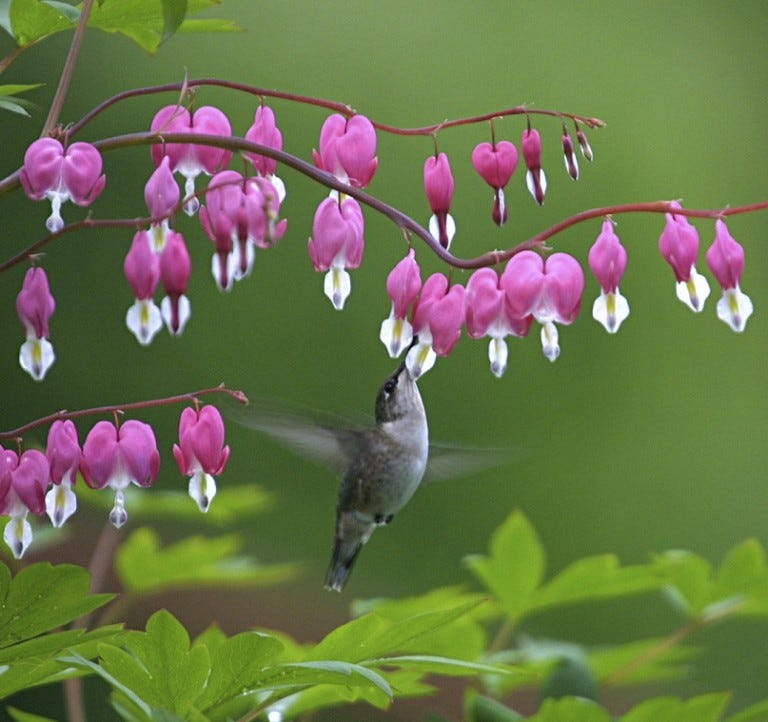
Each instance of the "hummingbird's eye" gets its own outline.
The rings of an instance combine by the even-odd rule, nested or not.
[[[388,380],[384,385],[384,390],[388,395],[393,393],[396,387],[397,383],[397,379],[393,378]]]

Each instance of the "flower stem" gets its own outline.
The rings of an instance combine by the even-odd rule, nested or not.
[[[67,94],[78,56],[82,44],[93,3],[93,0],[84,0],[80,13],[78,24],[75,30],[68,54],[64,64],[57,89],[50,107],[49,113],[39,137],[48,136],[56,125]]]

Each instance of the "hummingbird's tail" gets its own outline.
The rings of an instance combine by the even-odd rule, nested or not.
[[[360,541],[351,544],[342,539],[337,536],[335,539],[333,552],[331,560],[326,576],[324,584],[326,589],[341,592],[345,585],[355,561],[363,545]]]

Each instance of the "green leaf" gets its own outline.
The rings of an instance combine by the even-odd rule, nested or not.
[[[724,722],[765,722],[768,718],[768,698],[752,705],[727,718]]]
[[[12,0],[9,12],[9,18],[11,29],[11,33],[19,47],[24,47],[32,44],[47,36],[73,27],[73,23],[61,9],[41,0]]]
[[[13,707],[6,707],[5,709],[13,720],[15,722],[57,722],[50,718],[23,711]]]
[[[573,697],[566,697],[556,700],[551,698],[544,700],[540,709],[536,714],[528,718],[529,722],[612,722],[612,717],[605,709],[590,700]]]
[[[382,657],[394,652],[418,652],[425,651],[419,646],[425,636],[439,628],[450,624],[477,606],[477,602],[470,602],[451,609],[425,613],[397,621],[388,620],[375,614],[369,614],[354,620],[335,629],[310,651],[308,659],[337,659],[352,662],[359,662]]]
[[[31,117],[28,108],[34,107],[34,104],[24,100],[11,97],[6,97],[4,98],[0,98],[0,109],[1,109],[22,115],[26,117]]]
[[[466,558],[465,562],[470,569],[499,599],[508,615],[514,619],[518,617],[525,611],[530,597],[542,581],[545,570],[545,556],[543,548],[534,529],[522,512],[515,510],[494,533],[491,540],[489,556],[474,555]]]
[[[626,669],[627,673],[620,676],[621,683],[631,684],[670,681],[682,678],[690,673],[690,665],[700,653],[699,649],[690,646],[676,645],[670,646],[667,639],[661,637],[636,641],[613,647],[588,651],[590,665],[599,681],[610,677],[614,674]],[[642,665],[634,666],[636,660],[647,659],[647,655],[652,652],[652,661],[644,661]],[[662,654],[657,654],[660,649],[664,650]]]
[[[161,43],[167,41],[177,30],[183,21],[187,12],[187,0],[161,0],[163,20],[163,29],[161,37]]]
[[[89,27],[98,28],[106,32],[123,34],[132,40],[148,53],[154,53],[162,42],[173,33],[166,35],[171,28],[181,31],[219,32],[237,29],[230,21],[208,20],[195,23],[186,19],[180,25],[172,27],[179,18],[179,7],[181,3],[177,0],[166,0],[161,4],[156,1],[150,2],[146,0],[122,0],[118,2],[109,2],[93,8],[89,21]],[[218,0],[188,0],[186,13],[190,15],[201,10],[218,4]],[[186,26],[191,23],[191,28]]]
[[[140,528],[134,532],[119,549],[116,555],[115,566],[123,586],[130,592],[145,594],[172,589],[196,586],[219,587],[248,587],[278,583],[293,577],[297,566],[289,564],[262,566],[247,558],[233,556],[242,547],[242,540],[236,535],[207,538],[199,536],[189,537],[161,549],[159,535],[151,528]]]
[[[8,84],[0,85],[0,96],[11,96],[26,92],[40,87],[44,84],[37,83],[39,84]]]
[[[209,649],[211,661],[211,674],[204,693],[198,703],[200,709],[205,710],[238,695],[255,684],[267,663],[271,662],[283,649],[282,644],[273,637],[255,632],[244,632],[215,645],[215,649]]]
[[[484,674],[499,675],[517,675],[528,680],[533,679],[534,675],[516,668],[505,665],[474,662],[431,655],[401,655],[365,661],[365,665],[369,667],[385,668],[392,667],[416,671],[422,674],[439,674],[449,676],[467,676]]]
[[[465,701],[465,711],[468,722],[513,722],[517,720],[523,719],[521,715],[505,705],[491,698],[477,694],[469,694]]]
[[[685,701],[669,697],[656,698],[642,702],[620,718],[622,722],[717,722],[728,703],[730,698],[728,692],[702,695]]]
[[[64,625],[107,603],[115,595],[107,594],[89,594],[90,576],[86,570],[74,565],[52,565],[48,563],[37,563],[23,569],[11,581],[9,569],[0,563],[0,649]]]

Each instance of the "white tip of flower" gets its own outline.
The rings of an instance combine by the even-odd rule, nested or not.
[[[543,169],[539,168],[535,175],[533,171],[528,170],[526,174],[526,184],[529,191],[536,202],[540,205],[543,203],[547,188],[547,183],[546,176]],[[536,180],[537,176],[540,190],[540,195],[537,187]]]
[[[445,226],[446,242],[445,249],[449,249],[456,232],[456,225],[454,219],[450,214],[446,214]],[[429,231],[434,239],[442,244],[440,229],[440,224],[437,215],[433,214],[429,221]]]
[[[162,318],[160,310],[151,299],[145,300],[141,300],[137,299],[133,305],[129,308],[126,317],[126,325],[130,331],[134,334],[140,344],[145,346],[149,344],[157,333],[162,327]]]
[[[609,334],[616,333],[623,322],[628,317],[630,310],[626,298],[622,296],[617,288],[615,293],[601,291],[601,295],[594,300],[592,311],[593,318],[601,324]]]
[[[76,497],[71,488],[71,483],[67,481],[62,481],[61,484],[54,484],[51,489],[47,492],[45,499],[46,512],[53,526],[57,528],[61,527],[72,514],[76,511],[77,505]]]
[[[332,266],[328,271],[325,277],[324,284],[324,293],[330,300],[336,310],[342,310],[346,300],[350,294],[351,290],[351,280],[347,271],[342,267]]]
[[[551,320],[542,325],[541,332],[541,339],[543,352],[546,358],[553,362],[560,356],[560,349],[558,341],[558,332],[556,326]]]
[[[405,364],[412,378],[415,380],[428,371],[434,366],[436,359],[436,355],[430,344],[420,342],[411,348],[407,354]]]
[[[234,262],[234,280],[239,281],[251,274],[255,258],[254,244],[250,241],[245,244],[245,255],[243,258],[243,249],[240,243],[234,242],[232,255]]]
[[[198,198],[194,195],[195,191],[195,179],[196,175],[187,176],[185,183],[185,199],[183,205],[184,213],[189,216],[193,216],[198,211],[200,204]]]
[[[64,222],[61,216],[60,211],[62,203],[65,197],[61,194],[57,192],[52,192],[49,196],[51,200],[51,214],[46,221],[45,225],[48,231],[52,233],[56,233],[62,229],[64,225]]]
[[[507,367],[508,349],[506,342],[503,338],[491,338],[489,345],[488,354],[491,371],[497,378],[501,378],[505,372]]]
[[[268,175],[266,179],[271,182],[277,193],[278,199],[282,203],[285,199],[287,194],[285,185],[282,179],[275,175]]]
[[[565,168],[570,177],[574,180],[578,180],[579,176],[579,168],[577,156],[573,152],[568,155],[563,155]]]
[[[200,511],[204,513],[208,511],[211,502],[217,491],[215,480],[211,475],[199,471],[190,477],[189,488],[189,495],[196,503]]]
[[[20,559],[32,542],[33,538],[33,534],[31,526],[26,519],[26,512],[23,515],[11,517],[5,527],[3,536],[15,559]]]
[[[399,356],[403,349],[409,346],[413,337],[413,330],[409,320],[394,317],[394,309],[388,318],[382,322],[379,338],[385,346],[391,358],[395,358]]]
[[[27,341],[21,346],[19,354],[19,362],[21,367],[36,381],[42,381],[55,359],[53,347],[49,340],[44,338],[39,339],[34,336],[28,336]]]
[[[701,312],[710,293],[710,288],[706,278],[697,272],[695,266],[692,266],[689,280],[676,283],[676,294],[678,298],[682,302],[695,312]]]
[[[162,299],[161,304],[161,314],[167,328],[170,333],[177,336],[181,334],[191,315],[191,306],[189,300],[186,295],[181,295],[178,299],[178,319],[177,317],[178,328],[174,329],[173,309],[171,299],[167,296]]]
[[[738,285],[730,289],[724,290],[722,298],[718,301],[716,309],[718,318],[730,326],[732,330],[739,333],[743,331],[749,318],[753,311],[753,305],[749,296],[741,292]]]
[[[223,266],[220,254],[214,253],[212,257],[212,263],[211,268],[214,279],[219,290],[223,292],[227,292],[231,291],[235,277],[236,261],[234,251],[227,254],[225,263]]]
[[[119,529],[127,522],[128,516],[125,507],[125,499],[123,490],[118,489],[115,494],[115,500],[114,505],[108,516],[110,522],[115,528]]]

